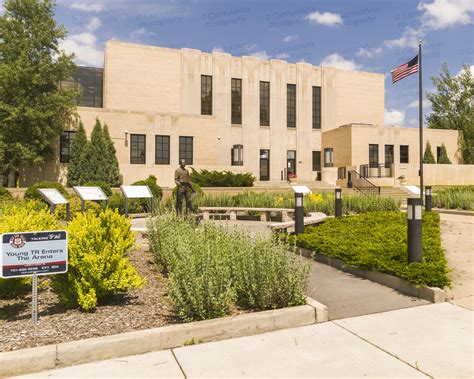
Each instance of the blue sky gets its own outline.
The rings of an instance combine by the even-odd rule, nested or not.
[[[76,53],[78,64],[102,66],[104,42],[111,39],[176,48],[186,47],[209,51],[222,51],[236,55],[256,55],[266,58],[275,58],[295,62],[303,60],[312,64],[382,73],[386,74],[386,123],[417,127],[418,87],[417,74],[392,85],[390,78],[390,70],[414,57],[417,52],[418,39],[423,38],[425,47],[423,65],[424,88],[428,90],[433,89],[430,77],[439,73],[442,63],[447,62],[451,73],[459,73],[463,64],[474,66],[473,20],[474,14],[474,0],[334,0],[330,1],[268,0],[240,1],[219,0],[59,0],[55,18],[69,30],[69,36],[63,43],[64,49]],[[425,114],[431,110],[426,100]]]

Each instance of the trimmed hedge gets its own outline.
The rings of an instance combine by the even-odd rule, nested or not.
[[[407,251],[407,225],[406,214],[401,212],[373,212],[340,218],[327,219],[323,224],[313,227],[307,227],[304,233],[296,237],[290,237],[290,241],[296,240],[296,245],[325,255],[341,259],[349,265],[382,272],[397,276],[415,284],[433,286],[442,288],[450,283],[446,258],[441,246],[440,229],[440,218],[438,214],[430,212],[423,213],[423,262],[408,264]]]
[[[202,187],[252,187],[256,179],[251,173],[234,173],[230,171],[221,171],[223,172],[215,171],[204,170],[196,171],[195,169],[191,168],[192,171],[190,177],[192,183],[195,183]]]

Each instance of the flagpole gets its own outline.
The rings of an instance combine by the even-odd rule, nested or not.
[[[419,148],[420,164],[419,172],[420,180],[420,198],[423,205],[423,149],[424,151],[423,144],[423,116],[422,103],[423,99],[422,84],[422,41],[420,38],[419,43],[418,62],[419,84],[419,127],[420,149]]]

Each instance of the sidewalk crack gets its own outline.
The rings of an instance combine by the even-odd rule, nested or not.
[[[184,370],[179,361],[174,352],[174,349],[170,349],[171,352],[176,362],[177,363],[179,368],[185,379],[187,378],[187,376],[184,371]]]

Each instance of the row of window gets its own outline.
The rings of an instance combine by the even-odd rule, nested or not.
[[[232,124],[242,124],[242,79],[231,78],[231,120]],[[270,82],[260,81],[259,95],[260,101],[259,116],[260,114],[260,126],[270,126]],[[213,108],[212,105],[213,101],[212,86],[212,76],[206,75],[201,75],[201,115],[212,115]],[[296,84],[287,84],[287,128],[296,128]],[[321,87],[314,86],[312,89],[312,125],[313,129],[321,129]]]
[[[379,144],[369,144],[369,167],[379,167]],[[394,145],[385,145],[385,165],[388,166],[394,163]],[[400,145],[400,163],[409,163],[409,145]]]
[[[103,107],[103,68],[83,67],[79,66],[73,73],[70,79],[60,83],[60,88],[81,88],[82,92],[76,101],[78,106],[91,107],[96,107],[100,108]]]
[[[131,134],[130,139],[130,164],[146,164],[146,135],[142,134]],[[155,135],[155,164],[160,165],[170,165],[170,136],[164,135]],[[179,160],[184,159],[187,165],[193,165],[193,137],[185,136],[179,136]]]

